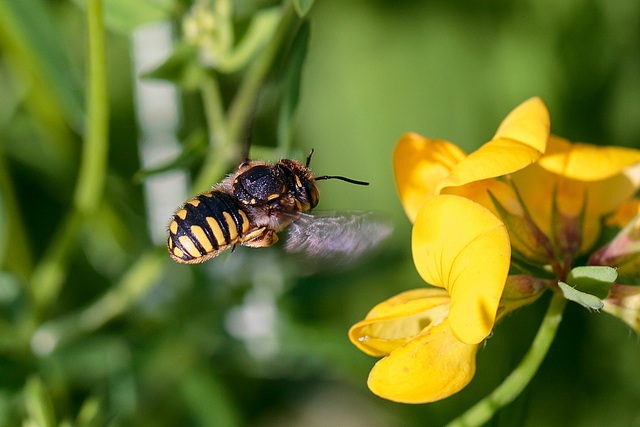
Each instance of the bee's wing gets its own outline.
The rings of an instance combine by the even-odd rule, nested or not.
[[[389,220],[373,212],[344,211],[342,212],[323,212],[311,214],[304,214],[288,228],[289,232],[288,238],[285,244],[285,249],[290,252],[301,253],[307,258],[316,262],[329,261],[330,266],[345,266],[374,251],[391,233],[393,228]]]

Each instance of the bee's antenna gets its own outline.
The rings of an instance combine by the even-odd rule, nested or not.
[[[310,164],[311,158],[314,152],[314,149],[312,148],[306,160],[306,162],[305,166],[308,168]]]
[[[251,145],[252,140],[253,126],[256,120],[257,113],[258,107],[258,101],[256,100],[253,105],[247,121],[243,130],[243,134],[241,136],[242,150],[241,154],[242,158],[241,160],[241,164],[249,163],[249,153]]]
[[[368,182],[355,180],[341,176],[333,176],[323,175],[325,176],[314,177],[314,181],[333,179],[337,179],[354,184],[359,185],[368,186],[369,184]],[[306,160],[306,167],[308,168],[310,164],[311,158],[315,150],[312,148]]]
[[[314,177],[314,181],[333,179],[337,179],[342,180],[346,182],[358,185],[368,186],[370,182],[355,180],[341,176],[331,176],[323,175],[325,176]]]

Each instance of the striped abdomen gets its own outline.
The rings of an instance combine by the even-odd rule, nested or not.
[[[171,257],[178,262],[185,263],[197,263],[205,261],[215,256],[237,243],[250,228],[249,220],[243,209],[236,204],[231,196],[217,190],[213,190],[190,199],[180,210],[175,213],[169,227],[168,247]]]

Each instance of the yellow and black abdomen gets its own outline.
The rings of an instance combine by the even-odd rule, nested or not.
[[[218,190],[214,190],[192,198],[175,213],[169,226],[168,246],[170,255],[175,261],[183,263],[198,263],[208,260],[238,242],[250,228],[249,220],[245,211],[234,201],[233,197]]]

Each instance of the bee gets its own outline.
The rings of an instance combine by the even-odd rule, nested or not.
[[[299,250],[317,251],[324,246],[322,236],[310,231],[315,220],[307,213],[318,205],[319,194],[316,182],[321,180],[336,179],[359,185],[368,185],[368,183],[339,176],[314,176],[309,166],[313,151],[312,149],[304,164],[295,159],[282,159],[275,163],[260,161],[245,161],[231,174],[210,190],[187,201],[173,216],[169,226],[168,248],[170,256],[177,262],[191,264],[204,262],[231,248],[241,245],[254,248],[271,246],[278,241],[278,233],[291,225],[302,217],[301,226],[296,228],[296,236],[288,242],[287,249],[293,251]],[[327,235],[328,243],[339,240],[342,222],[354,222],[351,218],[340,219],[336,216],[328,216],[323,230],[330,230],[335,239]]]

